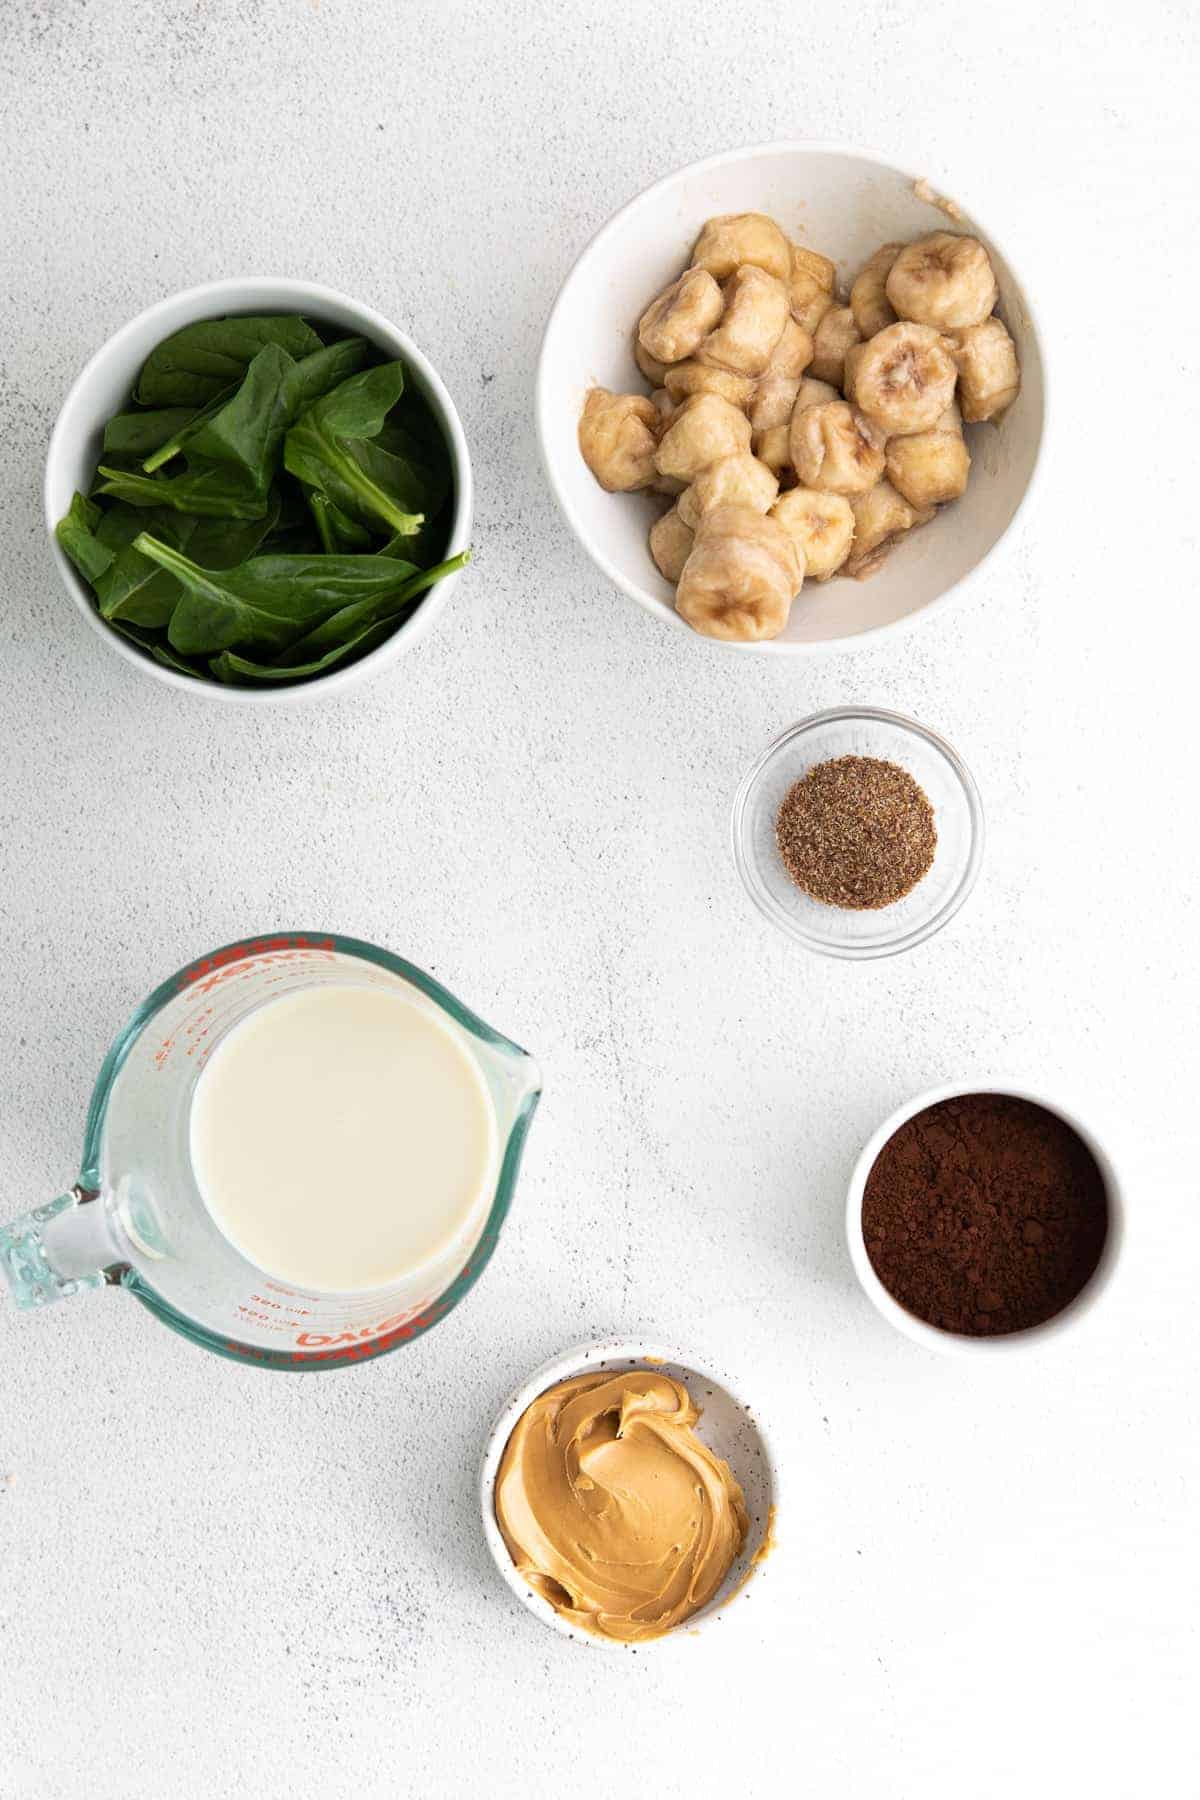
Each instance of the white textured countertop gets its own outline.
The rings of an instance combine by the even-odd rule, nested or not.
[[[1195,18],[1181,0],[1107,14],[1080,4],[965,11],[952,0],[845,8],[411,5],[305,0],[24,0],[1,15],[0,926],[0,1169],[9,1213],[73,1180],[91,1078],[132,1003],[187,958],[250,930],[324,925],[394,946],[539,1055],[548,1076],[511,1222],[480,1288],[431,1335],[372,1366],[303,1380],[228,1365],[173,1337],[124,1294],[96,1294],[29,1317],[0,1302],[0,1782],[5,1800],[246,1800],[250,1796],[811,1794],[820,1798],[1178,1794],[1191,1790],[1198,1589],[1196,911]],[[595,573],[554,512],[535,458],[530,391],[543,316],[576,250],[617,205],[662,172],[720,147],[802,134],[863,140],[951,185],[1003,238],[1038,296],[1055,424],[1043,496],[977,590],[892,646],[823,661],[731,659],[661,628]],[[477,562],[437,632],[384,678],[328,706],[243,715],[167,691],[106,653],[59,588],[40,521],[43,446],[65,390],[90,351],[151,300],[208,277],[264,272],[314,277],[370,301],[418,338],[458,400],[478,472]],[[559,1641],[517,1607],[491,1567],[478,1527],[474,1466],[494,1408],[537,1363],[577,1338],[644,1325],[740,1372],[782,1465],[780,1548],[728,1629],[624,1659]],[[1088,1330],[1039,1357],[979,1367],[933,1358],[889,1331],[856,1290],[839,1229],[848,1168],[880,1117],[922,1085],[989,1065],[1083,1098],[1126,1159],[1132,1215],[1124,1279]],[[978,778],[990,826],[984,877],[954,925],[912,955],[860,968],[811,959],[769,929],[740,892],[727,846],[727,809],[744,766],[785,723],[850,699],[895,706],[947,734]]]

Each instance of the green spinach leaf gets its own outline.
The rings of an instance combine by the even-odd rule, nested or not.
[[[343,512],[379,529],[381,524],[394,534],[412,533],[419,528],[424,514],[410,510],[379,482],[379,469],[366,470],[356,456],[363,443],[375,437],[404,388],[404,365],[394,361],[357,374],[311,404],[290,429],[285,439],[284,460],[287,470],[309,486],[321,492]]]
[[[364,628],[352,637],[330,649],[323,655],[301,663],[288,662],[287,666],[259,663],[227,650],[211,660],[210,667],[217,678],[227,683],[280,682],[302,681],[324,673],[332,667],[355,656],[364,654],[386,640],[395,631],[397,620],[390,619]]]
[[[321,545],[315,529],[313,516],[307,503],[306,492],[299,484],[285,476],[280,479],[275,490],[279,503],[279,513],[274,526],[260,548],[262,554],[320,554]]]
[[[114,630],[133,643],[146,654],[163,665],[194,679],[203,680],[208,678],[208,672],[204,665],[182,657],[172,651],[155,632],[122,620],[108,621]]]
[[[58,543],[88,582],[93,583],[108,569],[114,558],[114,551],[96,536],[102,517],[101,510],[85,496],[76,491],[67,513],[56,526],[55,535]]]
[[[470,556],[469,550],[428,571],[421,571],[401,561],[392,561],[391,566],[397,570],[400,578],[395,588],[390,591],[385,587],[379,594],[362,596],[332,613],[313,629],[289,646],[287,654],[289,662],[294,656],[306,660],[323,654],[338,642],[346,639],[372,624],[388,622],[394,629],[399,620],[397,614],[409,609],[419,595],[448,575],[465,566]]]
[[[150,647],[150,653],[155,660],[164,666],[186,675],[201,679],[205,678],[206,672],[203,667],[176,653],[169,644],[156,640]]]
[[[322,551],[329,555],[336,554],[336,547],[330,515],[331,511],[330,503],[323,494],[314,489],[305,489],[306,497],[316,528]]]
[[[234,317],[200,322],[184,327],[155,348],[143,366],[134,396],[140,405],[153,407],[204,406],[232,384],[240,382],[254,356],[268,343],[277,344],[297,361],[322,349],[322,341],[305,320],[293,314],[252,317]]]
[[[279,345],[268,344],[254,356],[240,385],[227,388],[195,413],[142,463],[143,471],[150,474],[183,451],[217,461],[238,463],[250,473],[257,490],[265,488],[273,477],[278,447],[287,426],[306,405],[360,368],[369,350],[365,340],[356,338],[325,346],[296,363]]]
[[[211,654],[235,646],[278,654],[323,618],[358,601],[402,588],[407,571],[393,560],[371,556],[256,557],[224,571],[205,569],[145,532],[134,541],[137,549],[175,575],[186,592],[171,617],[168,634],[172,648],[189,655]]]
[[[241,472],[255,494],[265,494],[275,476],[281,444],[288,420],[288,379],[297,366],[277,344],[265,346],[252,360],[244,380],[231,399],[201,425],[186,443],[189,471],[195,461],[227,465]]]
[[[144,513],[121,502],[114,502],[102,512],[96,533],[100,541],[116,552],[131,544],[138,531],[145,528],[148,521]]]
[[[102,478],[94,490],[96,494],[120,499],[135,507],[152,508],[170,508],[177,511],[242,519],[262,518],[267,510],[266,496],[256,492],[249,486],[244,472],[234,468],[217,465],[190,470],[172,477],[150,477],[101,463],[97,474]]]
[[[153,448],[150,454],[142,461],[141,468],[144,473],[151,474],[178,455],[208,420],[220,412],[237,391],[236,385],[230,385],[222,390],[201,408],[190,411],[169,438]]]
[[[326,496],[313,489],[305,489],[306,498],[315,523],[322,548],[329,554],[337,554],[347,551],[371,551],[372,539],[368,530],[343,512]]]
[[[391,453],[370,439],[351,442],[346,448],[362,471],[380,491],[385,492],[406,515],[420,521],[435,509],[429,501],[429,470],[405,457]]]
[[[106,457],[128,457],[140,459],[151,455],[187,425],[194,416],[194,409],[184,407],[149,411],[136,411],[119,414],[108,421],[104,429],[103,448]]]
[[[376,546],[371,533],[367,528],[348,516],[329,501],[330,518],[340,551],[357,550],[376,554]]]
[[[203,567],[218,570],[233,567],[253,556],[267,536],[275,529],[280,514],[280,495],[273,489],[268,497],[266,510],[262,517],[249,520],[228,520],[216,517],[199,518],[187,545],[189,557]],[[156,521],[146,521],[151,530]]]
[[[411,562],[420,569],[429,568],[443,558],[449,526],[449,519],[442,514],[425,521],[416,533],[393,536],[383,546],[378,553]]]
[[[165,628],[184,592],[176,576],[134,547],[133,540],[150,522],[146,514],[118,503],[104,517],[100,533],[118,551],[112,567],[94,584],[101,614],[110,622],[125,621],[147,627]],[[253,555],[278,515],[278,499],[272,495],[267,514],[261,520],[239,521],[183,515],[158,516],[152,523],[157,536],[175,550],[186,550],[199,565],[216,569],[234,565]]]
[[[422,509],[428,518],[438,512],[449,497],[452,486],[452,475],[448,449],[440,438],[432,444],[423,433],[419,434],[394,412],[374,441],[379,448],[409,465],[419,485]]]
[[[360,337],[350,337],[324,347],[298,361],[290,374],[286,398],[289,410],[289,422],[315,401],[343,383],[364,366],[370,354],[370,345]]]
[[[443,428],[435,415],[431,405],[418,386],[409,384],[389,417],[386,431],[398,430],[404,433],[415,453],[434,463],[449,456]]]
[[[115,553],[111,566],[93,583],[99,612],[109,623],[121,622],[146,628],[165,628],[182,592],[176,579],[134,548],[133,541],[146,524],[146,515],[135,509],[118,504],[105,515],[104,528]],[[192,515],[172,515],[162,520],[162,536],[176,548],[185,548],[199,523]]]

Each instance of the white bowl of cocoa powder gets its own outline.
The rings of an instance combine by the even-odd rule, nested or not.
[[[988,1078],[950,1083],[920,1093],[886,1119],[864,1147],[849,1183],[845,1226],[851,1261],[863,1290],[881,1316],[912,1341],[943,1354],[983,1357],[1041,1346],[1084,1322],[1110,1287],[1120,1259],[1125,1216],[1122,1185],[1108,1149],[1076,1109],[1016,1081]]]

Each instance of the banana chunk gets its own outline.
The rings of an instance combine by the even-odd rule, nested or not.
[[[931,429],[953,400],[957,371],[949,346],[934,327],[902,320],[883,329],[851,355],[854,405],[887,434],[909,434]]]
[[[639,370],[652,387],[663,387],[668,366],[648,353],[635,331],[633,345],[633,355]]]
[[[886,448],[886,473],[891,485],[918,511],[944,504],[960,496],[966,490],[971,460],[962,432],[958,405],[953,404],[932,429],[921,433],[890,438]]]
[[[902,248],[899,242],[890,242],[881,246],[864,266],[851,287],[850,306],[853,318],[861,338],[868,339],[894,321],[897,316],[886,294],[886,284],[890,271]]]
[[[629,491],[652,485],[658,473],[655,460],[659,416],[653,402],[646,396],[615,394],[599,386],[588,393],[578,429],[579,444],[586,463],[602,487],[609,491]]]
[[[938,421],[934,429],[942,432],[962,434],[964,421],[957,398],[953,396],[945,412]]]
[[[833,305],[824,314],[816,328],[813,337],[813,355],[809,371],[814,377],[838,387],[842,385],[845,353],[862,339],[851,307]]]
[[[836,277],[836,265],[831,259],[807,247],[795,243],[791,245],[792,273],[802,272],[815,282],[827,293],[833,294]]]
[[[782,333],[772,352],[763,379],[773,376],[799,378],[811,363],[813,355],[813,339],[810,333],[802,328],[791,315],[786,319]]]
[[[754,455],[763,463],[782,481],[792,473],[789,425],[785,423],[753,433],[752,444]]]
[[[724,311],[719,325],[706,336],[697,353],[699,360],[745,376],[757,377],[765,372],[789,318],[787,291],[781,282],[756,265],[746,264],[736,270],[724,285]]]
[[[791,267],[788,279],[789,302],[793,318],[811,336],[821,319],[834,304],[835,265],[828,258],[794,243],[791,247]]]
[[[754,378],[735,374],[728,370],[711,366],[694,359],[689,359],[666,369],[662,384],[677,402],[701,393],[712,393],[743,409],[749,407],[754,397],[757,384]]]
[[[649,532],[649,545],[653,559],[664,578],[673,585],[677,583],[692,548],[694,534],[682,521],[675,506],[655,521]]]
[[[853,403],[855,399],[855,377],[858,364],[870,340],[861,340],[847,348],[843,361],[843,372],[841,386],[845,398]]]
[[[855,521],[851,502],[843,495],[797,487],[781,495],[770,509],[770,514],[788,533],[804,556],[806,577],[819,582],[827,580],[841,568],[850,551]]]
[[[1015,345],[1003,321],[993,316],[953,334],[953,356],[957,366],[963,418],[969,422],[978,422],[996,418],[1014,401],[1020,388],[1020,374]]]
[[[654,390],[650,397],[656,411],[659,432],[665,429],[669,423],[676,409],[676,402],[665,387],[659,387]]]
[[[725,306],[721,288],[711,274],[703,269],[691,268],[655,298],[639,321],[638,340],[651,357],[667,366],[692,356],[720,319]]]
[[[717,216],[706,222],[694,247],[691,260],[693,265],[707,271],[719,281],[724,281],[740,266],[749,264],[760,267],[780,281],[788,281],[792,266],[791,247],[779,226],[768,216],[756,213]]]
[[[992,312],[999,294],[989,255],[977,238],[939,231],[902,249],[887,275],[886,297],[900,317],[948,331],[965,328],[982,322]]]
[[[854,532],[849,556],[845,564],[846,573],[860,577],[873,573],[878,568],[897,537],[932,517],[934,509],[916,510],[884,479],[867,492],[850,497],[854,520]]]
[[[695,531],[706,514],[720,506],[735,505],[766,514],[778,495],[778,478],[770,468],[747,451],[713,462],[699,473],[693,482],[680,497],[677,506],[679,517],[690,530]]]
[[[848,495],[864,493],[881,479],[885,467],[884,437],[863,415],[843,400],[798,409],[791,420],[789,440],[791,459],[802,486]]]
[[[752,431],[758,433],[789,423],[799,392],[804,384],[801,379],[767,374],[758,384],[749,413]]]
[[[838,388],[829,382],[806,375],[800,382],[794,407],[804,408],[808,406],[825,404],[842,398]]]
[[[724,506],[704,515],[680,578],[676,598],[676,610],[697,632],[726,641],[753,642],[775,637],[786,627],[793,598],[799,592],[804,576],[803,558],[789,534],[771,517],[739,506]]]
[[[656,459],[657,474],[691,482],[711,463],[750,449],[751,424],[743,412],[716,394],[702,393],[690,398],[680,407],[658,443]],[[651,401],[644,404],[653,410]]]

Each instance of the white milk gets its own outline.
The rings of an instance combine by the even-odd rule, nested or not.
[[[217,1048],[197,1083],[190,1118],[191,1157],[204,1200],[219,1229],[243,1255],[265,1272],[296,1286],[330,1292],[380,1288],[402,1279],[448,1248],[488,1206],[494,1184],[497,1130],[492,1103],[481,1074],[454,1028],[394,991],[375,987],[323,985],[279,997],[244,1019]]]

